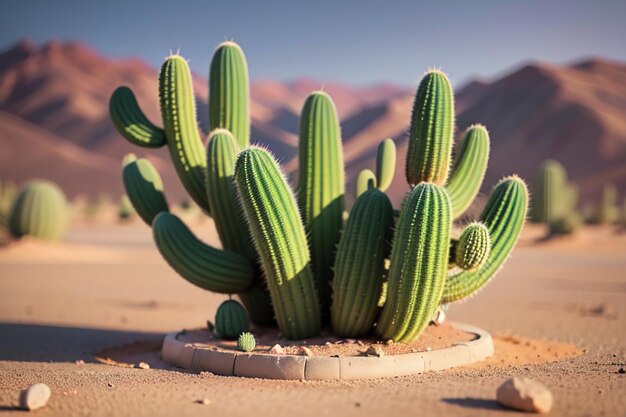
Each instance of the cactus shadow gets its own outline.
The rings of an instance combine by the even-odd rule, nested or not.
[[[494,400],[481,398],[465,397],[459,397],[457,398],[442,398],[441,401],[448,404],[459,406],[464,408],[473,409],[491,410],[508,411],[512,411],[504,407]]]

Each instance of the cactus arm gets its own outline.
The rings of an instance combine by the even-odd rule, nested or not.
[[[394,141],[388,138],[380,143],[377,151],[376,174],[377,187],[383,192],[387,190],[391,184],[395,173],[396,161],[396,147]]]
[[[270,292],[278,325],[284,335],[290,339],[296,339],[310,337],[319,333],[321,322],[321,314],[313,276],[310,266],[310,258],[306,236],[294,196],[278,164],[268,152],[259,148],[253,147],[241,152],[236,160],[235,173],[236,183],[249,227],[256,247]]]
[[[124,158],[123,177],[124,185],[127,195],[136,211],[145,223],[151,225],[154,218],[161,212],[168,212],[169,208],[164,193],[163,183],[158,172],[148,160],[144,159],[138,159],[130,154]]]
[[[197,127],[195,101],[193,93],[191,74],[187,62],[180,56],[174,55],[167,58],[161,67],[159,78],[159,91],[161,112],[166,134],[169,152],[178,175],[183,185],[194,201],[204,210],[208,213],[210,212],[205,189],[206,154]]]
[[[455,255],[454,259],[457,266],[464,270],[473,271],[483,265],[488,258],[491,247],[489,232],[486,226],[477,222],[468,225],[463,231],[455,248]]]
[[[449,303],[461,300],[473,294],[483,287],[496,273],[506,260],[518,239],[526,217],[528,202],[528,192],[525,184],[519,177],[513,176],[501,180],[494,189],[481,215],[481,221],[489,231],[491,243],[491,251],[485,263],[475,271],[465,271],[449,276],[446,281],[441,303]]]
[[[379,189],[371,189],[360,196],[355,203],[339,243],[334,269],[335,273],[332,284],[333,288],[333,297],[331,313],[333,332],[342,337],[357,337],[365,335],[373,326],[378,310],[377,304],[381,294],[384,271],[384,261],[389,251],[389,240],[393,223],[393,208],[387,196]]]
[[[308,96],[302,109],[299,140],[299,182],[297,199],[310,246],[313,270],[322,311],[325,316],[330,306],[330,285],[336,247],[340,237],[344,200],[344,165],[340,130],[336,108],[330,96],[322,91],[316,91]]]
[[[355,197],[357,198],[365,192],[371,188],[376,188],[377,184],[376,175],[372,171],[368,169],[363,169],[359,174],[357,178],[356,184]]]
[[[448,174],[453,140],[454,122],[454,99],[451,85],[447,77],[443,72],[436,70],[430,70],[421,81],[417,91],[413,108],[405,169],[407,181],[411,187],[422,182],[431,182],[438,185],[443,186],[448,178]]]
[[[460,217],[469,207],[479,191],[487,168],[488,162],[490,143],[488,132],[484,126],[480,125],[472,125],[465,132],[461,141],[459,150],[448,182],[446,188],[451,200],[453,212],[453,219]]]
[[[411,342],[421,333],[431,320],[438,306],[444,286],[448,267],[451,223],[451,204],[448,196],[443,188],[431,183],[419,183],[411,192],[405,201],[401,215],[395,231],[392,248],[391,261],[387,282],[387,296],[380,319],[376,327],[376,332],[384,341],[389,339],[407,343]]]
[[[248,331],[250,326],[247,312],[241,304],[234,300],[225,300],[218,308],[215,319],[215,329],[220,337],[223,339],[232,340],[236,339],[240,334]]]
[[[196,286],[210,291],[229,294],[247,290],[253,282],[254,274],[254,269],[246,258],[233,252],[220,250],[205,244],[198,239],[177,216],[161,211],[155,218],[152,225],[154,240],[162,256],[173,269],[185,279]]]
[[[131,143],[140,146],[150,148],[159,148],[166,144],[166,138],[164,130],[154,125],[145,115],[139,106],[135,96],[131,89],[125,86],[121,86],[115,90],[110,99],[109,106],[110,117],[117,131]]]
[[[246,59],[240,46],[234,42],[228,41],[219,45],[214,54],[211,63],[209,77],[209,116],[210,130],[225,128],[232,133],[241,149],[248,148],[250,140],[250,122],[248,69]]]

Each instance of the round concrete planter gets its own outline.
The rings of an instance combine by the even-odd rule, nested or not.
[[[454,344],[446,348],[422,352],[380,356],[342,356],[338,357],[320,356],[309,357],[298,355],[259,353],[252,354],[220,349],[207,343],[190,343],[179,339],[183,332],[166,334],[161,351],[163,360],[178,367],[200,371],[207,371],[219,375],[274,379],[321,380],[378,378],[411,375],[431,371],[438,371],[481,361],[493,355],[494,349],[491,335],[484,330],[464,324],[447,322],[455,328],[476,335],[473,340]]]

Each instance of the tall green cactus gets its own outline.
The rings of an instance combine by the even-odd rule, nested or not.
[[[430,70],[421,81],[417,91],[413,108],[405,170],[407,181],[411,187],[423,182],[430,182],[442,186],[446,183],[448,176],[454,129],[454,100],[452,88],[447,77],[441,70]]]
[[[518,238],[526,217],[528,202],[528,192],[525,184],[517,175],[502,179],[492,192],[480,218],[481,222],[486,226],[489,231],[491,246],[490,254],[484,264],[474,271],[464,271],[452,275],[447,278],[441,302],[445,304],[461,300],[477,292],[493,277],[508,257]]]
[[[487,168],[490,144],[488,131],[484,126],[477,124],[471,126],[464,132],[456,158],[452,169],[452,173],[446,185],[446,190],[449,194],[452,205],[453,217],[455,219],[461,216],[471,204],[479,191]]]
[[[340,236],[344,203],[344,178],[343,155],[339,124],[335,106],[330,96],[322,91],[316,91],[309,95],[303,106],[300,123],[299,154],[299,182],[297,197],[306,232],[309,238],[313,270],[323,315],[330,305],[330,283],[332,279],[332,266],[334,262],[335,249]]]
[[[12,205],[9,217],[9,229],[12,235],[19,238],[26,235],[43,240],[52,241],[60,240],[66,234],[69,218],[69,210],[65,195],[60,187],[52,182],[41,180],[34,180],[26,183],[21,187]]]
[[[239,45],[231,41],[225,41],[218,46],[212,58],[209,76],[209,121],[211,130],[222,128],[229,130],[233,135],[241,149],[248,148],[250,140],[250,113],[248,71],[247,62],[242,50]]]
[[[296,339],[314,336],[320,332],[321,313],[310,263],[310,258],[305,231],[298,210],[295,198],[277,162],[268,152],[260,148],[252,147],[241,152],[236,160],[235,178],[246,217],[263,269],[270,292],[278,325],[282,332],[287,338]]]
[[[404,203],[401,216],[396,227],[391,256],[391,264],[388,275],[387,297],[380,318],[376,327],[376,333],[385,340],[391,339],[395,341],[409,342],[415,339],[429,323],[439,304],[446,279],[448,264],[449,241],[452,219],[450,199],[444,189],[432,183],[419,183],[411,192]]]
[[[137,159],[133,154],[129,154],[124,158],[123,173],[123,180],[127,195],[136,211],[146,224],[151,225],[154,218],[161,212],[169,212],[168,204],[164,195],[164,187],[159,173],[149,161],[145,159]]]
[[[536,176],[533,183],[533,200],[531,214],[532,221],[543,223],[552,223],[564,216],[567,210],[564,192],[567,185],[567,175],[565,170],[559,162],[554,160],[547,160],[542,163]]]
[[[393,208],[387,196],[380,190],[374,188],[365,192],[358,198],[353,207],[339,243],[334,269],[333,290],[333,297],[331,313],[333,331],[340,337],[357,337],[365,335],[373,326],[378,310],[377,302],[381,295],[382,283],[384,272],[384,260],[389,256],[391,231],[393,226]]]

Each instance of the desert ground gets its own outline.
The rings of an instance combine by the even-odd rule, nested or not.
[[[626,368],[626,233],[607,228],[584,228],[577,237],[543,241],[541,227],[527,225],[519,245],[499,276],[477,297],[449,309],[448,318],[488,329],[495,336],[496,355],[485,363],[458,369],[390,379],[332,382],[273,381],[218,376],[176,369],[160,361],[157,352],[141,353],[151,369],[130,368],[101,363],[94,356],[107,356],[102,350],[135,342],[150,342],[141,346],[158,346],[165,332],[205,326],[225,296],[210,294],[184,281],[164,263],[153,244],[149,228],[137,221],[125,225],[111,222],[75,223],[62,243],[47,244],[29,240],[12,243],[0,249],[0,414],[21,415],[17,409],[19,390],[39,381],[51,386],[52,396],[47,407],[35,412],[42,416],[115,416],[260,415],[282,416],[363,415],[395,415],[508,416],[516,413],[500,407],[494,400],[497,386],[511,375],[528,376],[549,386],[555,401],[551,416],[626,416],[626,377],[620,369]],[[195,223],[194,228],[207,242],[217,242],[211,222]]]

